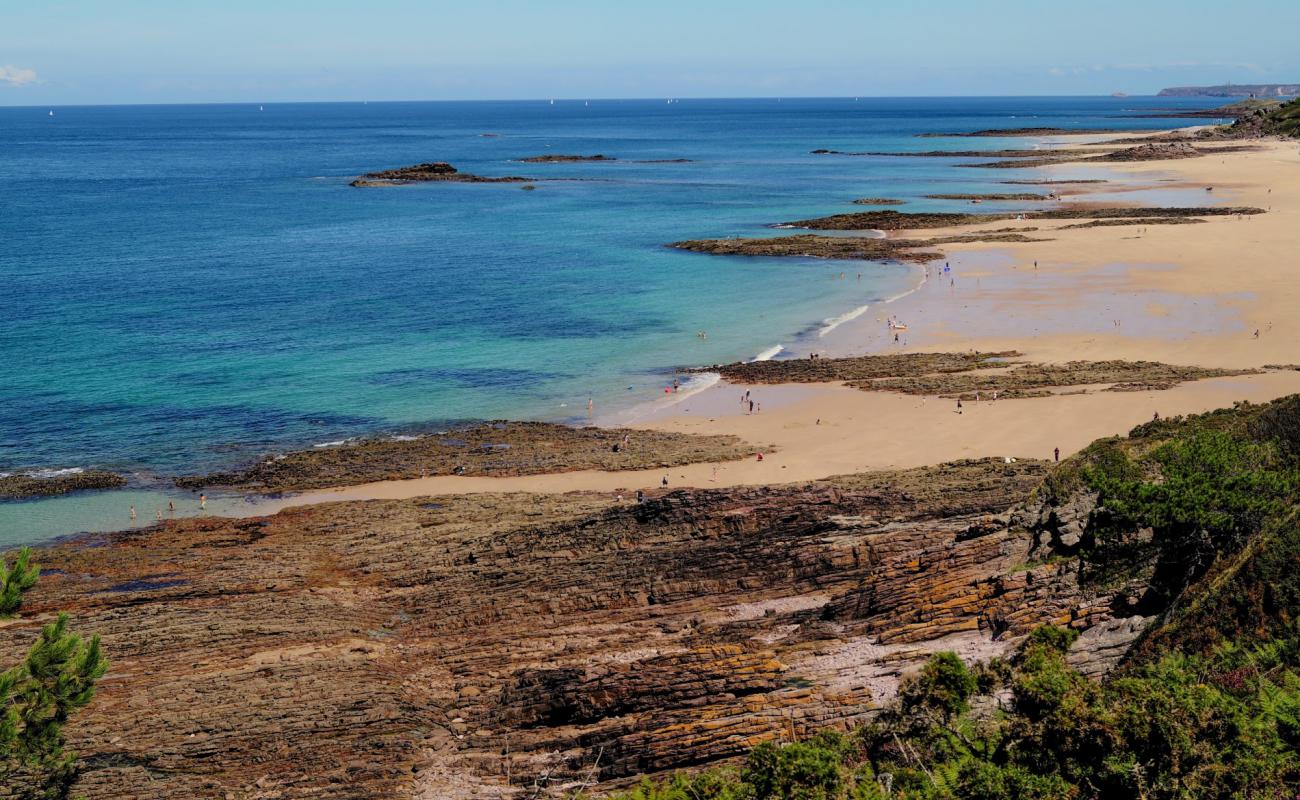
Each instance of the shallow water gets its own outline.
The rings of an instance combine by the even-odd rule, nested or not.
[[[1141,98],[842,99],[764,100],[314,104],[106,107],[0,110],[0,179],[7,186],[0,221],[0,364],[0,470],[99,466],[149,477],[224,468],[270,451],[378,433],[407,433],[482,417],[582,420],[590,397],[599,417],[658,400],[675,367],[752,358],[781,344],[785,355],[807,349],[829,322],[911,288],[916,271],[903,265],[711,257],[664,249],[666,242],[695,237],[774,234],[768,223],[861,209],[848,203],[862,195],[906,198],[905,210],[966,210],[967,203],[921,199],[926,193],[1012,191],[999,181],[1034,176],[1030,170],[955,169],[953,159],[812,156],[809,150],[998,149],[1024,140],[914,138],[918,132],[1025,126],[1160,128],[1169,120],[1118,118],[1125,110],[1196,106],[1196,100]],[[0,543],[124,526],[125,493],[0,505]],[[443,159],[470,173],[584,179],[540,182],[534,192],[512,184],[454,184],[358,189],[346,183],[362,171]],[[509,159],[545,153],[605,153],[619,162],[521,165]],[[166,495],[147,495],[137,506],[150,514]],[[674,157],[691,163],[634,163]]]

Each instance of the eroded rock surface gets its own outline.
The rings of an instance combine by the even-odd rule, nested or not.
[[[849,476],[808,485],[665,493],[634,505],[595,495],[486,495],[311,506],[261,519],[192,519],[39,551],[47,573],[27,601],[24,618],[0,628],[0,656],[10,664],[58,609],[71,611],[77,631],[101,633],[112,667],[95,702],[67,729],[88,768],[75,790],[90,798],[266,798],[519,797],[560,793],[582,779],[610,787],[641,773],[691,767],[737,756],[761,740],[861,722],[893,692],[901,675],[941,648],[977,658],[1002,653],[1032,627],[1050,620],[1088,630],[1113,620],[1112,599],[1083,592],[1068,561],[1047,558],[1037,534],[1010,524],[1007,511],[1040,483],[1046,463],[981,460],[907,471]]]
[[[268,456],[243,469],[176,479],[177,486],[194,489],[212,485],[262,493],[304,490],[387,480],[410,479],[433,475],[512,476],[589,469],[618,471],[665,467],[692,463],[734,460],[751,455],[757,450],[730,435],[698,435],[652,430],[566,426],[552,423],[497,421],[467,425],[419,437],[371,439]]]

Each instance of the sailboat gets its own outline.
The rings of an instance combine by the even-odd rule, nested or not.
[[[550,105],[554,105],[555,104],[555,100],[553,99],[552,98],[549,102]]]
[[[260,105],[259,106],[259,112],[260,112],[264,111],[264,107]]]
[[[53,110],[49,110],[48,115],[48,116],[52,117],[55,116],[55,112]]]

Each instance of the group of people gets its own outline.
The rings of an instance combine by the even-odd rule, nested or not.
[[[761,412],[761,404],[754,401],[751,397],[751,390],[746,390],[742,396],[741,401],[742,408],[746,409],[746,413],[750,415]]]
[[[132,521],[138,520],[138,514],[135,505],[133,504],[129,506],[129,516]],[[206,494],[202,492],[199,496],[199,508],[202,512],[206,510]],[[176,509],[174,501],[169,500],[167,504],[167,511],[169,516],[175,516]],[[156,508],[156,518],[160,523],[164,518],[162,507]]]

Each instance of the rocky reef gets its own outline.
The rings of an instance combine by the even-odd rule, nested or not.
[[[1152,218],[1110,219],[1100,220],[1092,220],[1088,222],[1061,226],[1061,230],[1072,229],[1080,229],[1117,226],[1130,226],[1196,224],[1207,222],[1206,220],[1194,217],[1155,217]]]
[[[1117,150],[1090,155],[1085,151],[1051,151],[1039,158],[1029,158],[961,164],[962,167],[985,168],[1017,168],[1047,166],[1057,164],[1091,162],[1116,163],[1173,160],[1254,149],[1251,145],[1208,147],[1195,147],[1180,134],[1149,137],[1146,142]]]
[[[946,193],[928,194],[924,197],[931,199],[964,200],[1013,201],[1043,201],[1053,199],[1050,195],[1045,195],[1037,193],[1022,193]]]
[[[489,177],[460,172],[448,162],[428,162],[405,167],[368,173],[353,180],[350,185],[356,187],[370,187],[399,185],[415,183],[438,182],[490,183],[527,183],[536,179],[513,176],[497,177]]]
[[[942,258],[942,252],[922,250],[928,243],[918,240],[904,240],[873,237],[837,237],[803,234],[780,237],[689,240],[666,245],[671,248],[718,255],[728,255],[873,260],[895,260],[921,263]]]
[[[564,163],[587,162],[617,161],[617,158],[601,154],[587,155],[557,154],[545,154],[517,159],[515,160],[522,163]]]
[[[852,201],[855,205],[871,205],[882,206],[901,205],[907,203],[904,200],[892,198],[869,197],[867,198],[859,198]]]
[[[1201,207],[1066,208],[1037,211],[996,213],[990,214],[922,212],[913,213],[888,210],[859,212],[781,223],[781,227],[788,227],[818,230],[901,230],[935,228],[984,223],[1019,218],[1038,220],[1166,218],[1249,215],[1265,213],[1264,209],[1251,207],[1208,206]]]
[[[1002,181],[999,183],[1010,185],[1060,185],[1083,184],[1092,184],[1107,183],[1108,181],[1104,179],[1042,179],[1038,180],[1028,179],[1023,179],[1019,180],[1008,180]]]
[[[409,479],[437,475],[492,476],[501,477],[589,469],[634,470],[703,462],[734,460],[756,452],[733,436],[708,436],[646,430],[566,426],[552,423],[496,421],[464,426],[415,438],[368,439],[338,445],[269,456],[241,470],[178,478],[175,484],[188,489],[217,486],[258,493],[296,491],[387,480]]]
[[[918,138],[989,137],[1027,137],[1073,135],[1102,135],[1126,133],[1127,131],[1120,129],[1071,129],[1055,127],[1024,127],[1004,129],[987,129],[970,132],[950,133],[925,133],[917,134]]]
[[[114,473],[100,470],[72,471],[68,470],[24,472],[0,475],[0,501],[59,495],[82,491],[120,488],[126,484],[125,478]]]
[[[1008,351],[988,353],[917,353],[819,359],[797,359],[742,362],[708,368],[732,382],[752,384],[843,382],[857,389],[967,399],[998,393],[998,397],[1009,399],[1041,396],[1065,389],[1079,391],[1078,387],[1092,387],[1106,391],[1135,391],[1167,389],[1187,381],[1254,373],[1258,370],[1234,370],[1171,365],[1142,361],[1074,361],[1061,364],[1035,364],[1019,361],[1020,352]]]

